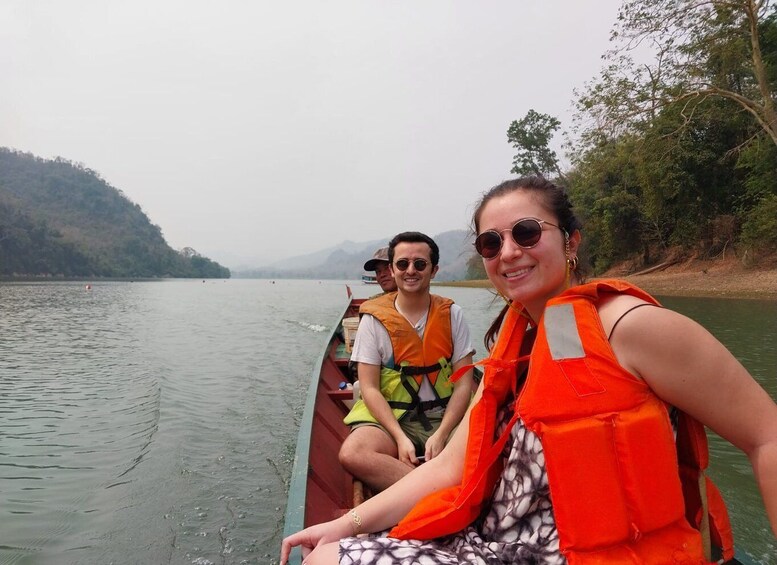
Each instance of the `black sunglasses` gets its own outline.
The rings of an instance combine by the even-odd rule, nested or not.
[[[416,271],[423,272],[426,268],[429,263],[426,259],[413,259],[412,263]],[[398,259],[393,265],[400,271],[404,272],[410,267],[411,261],[407,259]]]
[[[477,251],[484,259],[493,259],[498,255],[502,247],[504,241],[501,234],[506,231],[509,231],[515,243],[519,246],[527,249],[536,246],[540,240],[542,233],[542,224],[546,224],[561,229],[566,235],[566,231],[559,226],[546,221],[533,218],[524,218],[517,221],[511,228],[499,231],[493,230],[487,230],[478,235],[474,244]]]

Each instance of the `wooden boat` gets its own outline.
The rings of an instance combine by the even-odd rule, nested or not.
[[[378,284],[377,277],[375,274],[369,273],[364,273],[361,277],[362,282],[366,284]]]
[[[348,367],[352,336],[356,327],[348,322],[358,319],[359,306],[366,300],[353,298],[348,288],[348,301],[337,323],[333,328],[312,373],[305,406],[300,426],[290,482],[283,537],[290,535],[312,525],[336,518],[363,501],[363,490],[361,484],[342,468],[338,459],[338,453],[341,445],[348,433],[348,427],[342,422],[348,410],[345,403],[352,399],[352,391],[340,389],[341,383],[353,382]],[[758,565],[749,555],[738,549],[734,560],[730,561],[730,565]],[[299,548],[294,548],[289,559],[289,565],[301,565],[301,556]]]
[[[349,432],[343,420],[348,411],[345,402],[352,399],[352,390],[340,390],[340,382],[351,382],[348,372],[348,363],[350,356],[350,346],[346,344],[353,330],[346,321],[358,316],[358,307],[365,300],[353,298],[348,289],[349,301],[341,314],[339,323],[332,329],[326,344],[313,370],[299,432],[290,483],[284,530],[284,537],[311,525],[336,518],[361,502],[360,484],[341,467],[338,458],[339,447]],[[299,550],[295,548],[289,561],[290,565],[298,565],[301,561]]]

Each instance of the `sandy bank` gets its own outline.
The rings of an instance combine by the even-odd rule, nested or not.
[[[655,295],[714,297],[747,298],[777,300],[777,268],[771,267],[751,268],[745,267],[739,259],[732,257],[725,260],[720,259],[708,261],[692,259],[673,265],[665,269],[644,274],[633,274],[625,276],[616,269],[607,274],[610,276],[619,276]]]

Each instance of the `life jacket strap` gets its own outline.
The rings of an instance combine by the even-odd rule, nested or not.
[[[410,379],[404,377],[410,376],[403,371],[401,375],[401,380],[402,384],[409,394],[412,400],[407,410],[411,410],[415,408],[417,418],[421,423],[425,431],[432,431],[432,426],[423,409],[421,404],[425,404],[428,402],[421,402],[417,391],[410,383]],[[390,401],[389,406],[393,405]],[[404,370],[407,367],[403,367]]]
[[[439,371],[443,366],[438,362],[433,365],[421,367],[411,366],[401,366],[397,368],[402,374],[409,376],[414,376],[423,375]]]
[[[436,399],[425,401],[415,402],[387,401],[390,407],[394,409],[410,410],[419,408],[423,411],[427,411],[439,407],[446,407],[450,397]]]

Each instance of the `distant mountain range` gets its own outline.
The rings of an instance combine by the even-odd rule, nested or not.
[[[371,258],[376,249],[387,244],[391,236],[384,239],[365,242],[345,241],[337,245],[312,253],[277,261],[270,265],[257,268],[231,271],[234,278],[268,278],[341,279],[350,280],[359,279],[363,272],[363,264]],[[434,280],[442,281],[461,280],[467,278],[467,261],[474,255],[473,236],[466,230],[453,230],[432,236],[440,249],[440,268]]]

